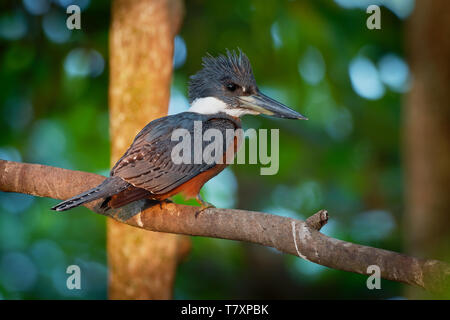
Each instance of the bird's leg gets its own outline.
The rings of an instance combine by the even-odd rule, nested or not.
[[[199,193],[196,197],[197,202],[201,205],[200,210],[196,212],[196,216],[195,214],[196,218],[200,213],[209,208],[214,208],[216,207],[212,204],[204,200],[203,199]]]
[[[172,203],[174,202],[168,198],[166,199],[160,200],[159,203],[160,209],[162,209],[162,205],[163,203],[167,204]]]

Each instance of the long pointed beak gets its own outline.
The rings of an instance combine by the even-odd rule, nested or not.
[[[299,119],[308,120],[308,118],[293,110],[281,103],[265,95],[260,92],[256,92],[258,93],[248,96],[240,96],[239,99],[242,107],[255,111],[259,113],[275,117],[293,119]]]

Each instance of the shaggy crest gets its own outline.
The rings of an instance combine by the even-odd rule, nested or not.
[[[189,100],[191,102],[197,98],[210,96],[210,89],[214,86],[222,85],[224,82],[229,81],[238,84],[252,85],[256,87],[256,84],[249,59],[239,48],[237,52],[226,49],[226,54],[215,57],[209,54],[202,59],[202,69],[194,75],[190,77],[189,88]]]

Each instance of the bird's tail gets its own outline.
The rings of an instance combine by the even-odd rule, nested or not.
[[[122,191],[129,187],[131,185],[118,177],[110,177],[106,179],[99,185],[78,195],[66,200],[51,208],[53,210],[60,211],[64,211],[98,199],[103,198],[109,197]]]

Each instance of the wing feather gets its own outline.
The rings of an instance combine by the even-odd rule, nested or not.
[[[164,194],[172,190],[203,172],[210,169],[217,164],[213,161],[209,163],[205,161],[199,164],[176,164],[172,161],[171,156],[172,150],[180,141],[172,141],[172,132],[176,129],[187,129],[193,138],[194,132],[194,121],[202,121],[202,132],[212,128],[217,129],[221,131],[223,139],[226,140],[226,129],[235,129],[240,128],[240,121],[223,114],[217,115],[203,115],[190,112],[186,112],[154,120],[148,124],[136,137],[129,149],[116,164],[111,171],[111,176],[117,176],[136,187],[144,189],[156,195]],[[191,159],[193,159],[193,148],[194,139],[191,139]],[[223,140],[223,154],[225,154],[227,146]],[[211,142],[203,142],[203,149]]]

